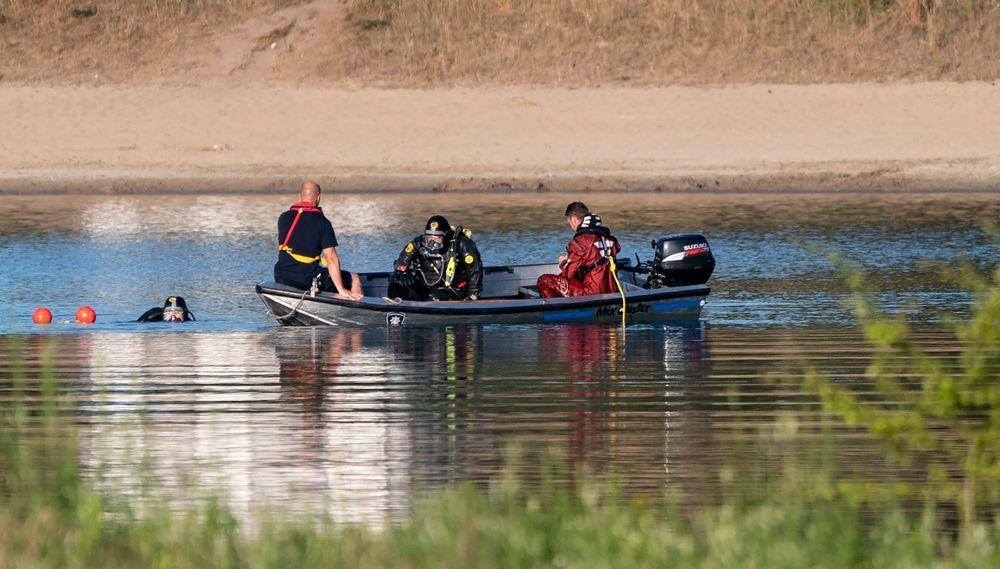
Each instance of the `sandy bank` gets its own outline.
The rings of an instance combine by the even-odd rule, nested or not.
[[[332,188],[422,190],[537,189],[540,185],[552,190],[645,188],[671,190],[1000,190],[1000,86],[990,83],[920,83],[702,88],[580,89],[521,88],[409,90],[192,87],[162,88],[2,87],[0,95],[0,192],[263,191],[289,187],[303,178],[315,178]]]

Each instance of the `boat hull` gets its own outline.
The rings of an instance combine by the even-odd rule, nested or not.
[[[255,290],[271,314],[283,325],[419,326],[464,323],[495,323],[518,324],[558,322],[604,322],[615,323],[621,321],[622,301],[619,293],[583,297],[546,299],[536,298],[501,298],[472,301],[426,302],[396,301],[384,298],[367,296],[358,302],[343,300],[327,292],[311,296],[298,290],[273,283],[260,283]],[[643,289],[629,290],[626,295],[626,319],[631,322],[653,322],[695,320],[699,317],[710,290],[706,284],[650,290]]]

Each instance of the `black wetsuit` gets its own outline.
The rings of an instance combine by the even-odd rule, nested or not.
[[[478,298],[482,291],[481,286],[483,270],[482,261],[475,243],[466,234],[462,233],[453,237],[439,255],[432,254],[423,247],[423,235],[416,237],[405,247],[396,261],[394,267],[406,266],[410,275],[406,280],[411,282],[401,282],[399,271],[395,273],[388,290],[387,297],[424,301],[433,299],[440,300],[462,300],[470,298]],[[451,259],[455,260],[455,272],[449,283],[446,269]]]
[[[321,274],[320,291],[338,292],[329,275],[329,270],[320,263],[320,258],[324,249],[338,246],[338,242],[331,222],[325,216],[320,208],[299,202],[280,215],[278,221],[278,243],[287,245],[291,251],[284,249],[279,250],[278,259],[274,266],[275,282],[304,290],[309,288],[317,274]],[[345,288],[351,288],[351,274],[346,271],[340,271]],[[291,237],[286,241],[287,235],[301,207],[302,211]],[[311,258],[311,262],[303,261]]]

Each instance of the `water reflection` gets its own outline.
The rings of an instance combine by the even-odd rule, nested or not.
[[[797,387],[806,368],[855,382],[861,381],[870,354],[854,333],[823,329],[751,330],[701,325],[690,327],[631,327],[623,345],[619,328],[599,325],[461,326],[424,329],[273,329],[256,332],[0,336],[0,365],[8,378],[13,366],[23,365],[30,384],[37,384],[47,360],[73,404],[80,426],[80,455],[88,474],[101,486],[141,504],[145,496],[160,496],[177,505],[196,500],[206,492],[222,491],[239,515],[250,515],[256,505],[271,503],[293,512],[324,511],[336,520],[375,522],[405,516],[416,495],[455,481],[488,482],[504,468],[504,451],[514,442],[531,449],[550,449],[566,461],[566,476],[578,468],[618,473],[627,495],[656,497],[673,490],[690,507],[718,500],[720,473],[739,455],[749,484],[782,468],[782,457],[796,459],[819,437],[824,416],[816,402]],[[831,431],[842,452],[833,462],[841,475],[861,480],[916,480],[919,475],[885,462],[880,448],[845,427]],[[745,456],[744,442],[791,412],[799,426],[767,456]],[[957,357],[953,336],[930,328],[916,337],[946,359]]]
[[[671,402],[686,395],[704,371],[709,337],[702,328],[643,328],[623,346],[618,328],[595,325],[500,327],[464,326],[408,330],[358,329],[280,329],[259,333],[225,334],[155,334],[35,335],[26,339],[35,352],[66,351],[88,358],[69,367],[84,371],[78,378],[59,377],[75,397],[81,422],[81,458],[102,486],[138,497],[150,492],[180,503],[195,499],[207,490],[223,490],[238,512],[249,514],[255,504],[272,503],[299,510],[321,510],[342,521],[374,521],[405,515],[414,494],[454,481],[491,479],[504,466],[503,451],[514,440],[563,450],[570,465],[626,471],[629,492],[658,495],[674,473],[668,467],[688,443],[672,444],[677,431],[699,424],[686,404],[675,409]],[[4,337],[7,350],[14,349],[13,337]],[[38,374],[39,358],[28,367]]]

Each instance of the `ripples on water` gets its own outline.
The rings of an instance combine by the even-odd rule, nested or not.
[[[922,322],[921,341],[950,358],[958,349],[949,333],[934,324],[938,309],[966,312],[969,297],[941,280],[938,273],[961,255],[982,266],[996,263],[998,248],[983,235],[975,220],[1000,214],[1000,198],[989,196],[730,196],[605,194],[586,197],[626,245],[646,257],[649,239],[675,230],[704,229],[720,261],[703,322],[690,327],[632,326],[623,348],[618,328],[588,325],[447,327],[421,330],[276,328],[252,293],[253,282],[269,277],[275,251],[274,223],[287,198],[207,196],[0,199],[0,328],[0,360],[6,370],[22,361],[29,377],[35,378],[49,356],[58,379],[77,401],[83,463],[110,488],[138,494],[144,486],[141,464],[172,500],[190,496],[189,489],[221,489],[241,512],[264,501],[299,510],[324,509],[342,521],[404,516],[415,494],[455,480],[487,480],[501,469],[503,451],[511,441],[552,446],[571,464],[621,471],[629,493],[654,496],[675,489],[691,504],[713,499],[711,482],[739,449],[744,436],[795,410],[802,440],[817,435],[823,417],[812,400],[801,395],[796,381],[809,365],[846,381],[860,380],[869,351],[849,325],[842,285],[824,259],[834,249],[864,264],[885,289],[883,301]],[[333,218],[350,268],[383,271],[432,211],[473,229],[488,264],[537,261],[556,257],[568,236],[560,219],[566,196],[325,196]],[[867,479],[909,476],[882,461],[877,448],[844,429],[835,430],[843,472]],[[131,319],[169,294],[185,295],[200,321],[180,326],[135,324]],[[32,309],[44,303],[64,320],[84,302],[98,309],[99,323],[87,329],[64,323],[40,330],[29,323]],[[754,468],[774,468],[761,459]]]

